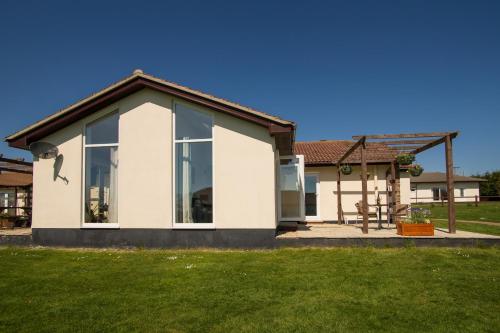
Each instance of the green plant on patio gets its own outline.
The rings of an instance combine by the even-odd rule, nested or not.
[[[411,213],[409,217],[405,218],[404,223],[410,223],[412,224],[423,223],[427,224],[431,223],[430,216],[431,218],[431,211],[427,209],[421,208],[411,208]]]
[[[396,156],[396,159],[399,165],[411,165],[415,160],[415,155],[413,154],[405,153],[401,153]]]
[[[408,169],[408,173],[409,172],[411,176],[417,177],[421,175],[423,173],[424,169],[420,164],[413,164],[415,165],[411,165]]]
[[[341,170],[342,174],[346,175],[350,175],[352,172],[352,168],[349,164],[345,164],[340,167],[340,172]]]

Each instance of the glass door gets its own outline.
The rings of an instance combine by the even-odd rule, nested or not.
[[[281,158],[279,171],[280,175],[280,202],[279,206],[280,210],[280,221],[303,221],[305,217],[304,214],[304,192],[303,188],[304,178],[304,173],[303,156],[289,156]]]
[[[305,214],[306,220],[319,220],[319,174],[305,174]]]

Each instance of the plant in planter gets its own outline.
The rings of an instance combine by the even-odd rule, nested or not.
[[[405,236],[434,236],[434,226],[431,222],[430,217],[430,210],[421,208],[412,208],[410,217],[397,224],[397,234]]]
[[[422,166],[418,164],[413,164],[408,170],[408,171],[412,176],[416,177],[420,176],[423,172],[424,170]]]
[[[396,156],[396,159],[399,165],[411,165],[415,160],[415,155],[411,154],[403,153]]]
[[[342,174],[346,175],[350,175],[352,172],[352,168],[349,164],[345,164],[340,167],[340,172],[341,170]]]
[[[14,228],[14,221],[13,221],[11,216],[5,213],[0,213],[0,227],[3,228]]]

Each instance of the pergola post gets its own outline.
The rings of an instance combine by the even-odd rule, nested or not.
[[[453,234],[456,233],[456,220],[455,211],[454,188],[453,162],[452,143],[452,139],[450,135],[445,136],[445,144],[446,166],[446,172],[448,199],[448,226],[449,232]]]
[[[359,138],[359,140],[350,147],[342,156],[336,163],[337,171],[337,199],[338,221],[339,225],[343,218],[342,210],[341,195],[341,174],[340,167],[342,162],[348,157],[361,145],[362,147],[362,155],[365,159],[365,166],[366,164],[366,158],[364,150],[365,148],[365,142],[366,138],[364,136]],[[365,169],[366,171],[366,166]],[[365,175],[366,177],[366,172]]]
[[[392,224],[396,224],[397,222],[395,218],[397,211],[396,213],[397,207],[396,202],[397,198],[396,189],[396,162],[392,160],[391,165],[391,182],[390,180],[391,186],[391,201],[392,207],[391,214],[391,219],[390,219]]]
[[[361,169],[362,191],[362,201],[363,221],[362,232],[367,235],[368,232],[368,204],[367,181],[367,169],[366,150],[366,146],[364,141],[361,145]]]
[[[343,219],[342,216],[342,210],[341,191],[341,175],[340,168],[337,164],[337,198],[338,222],[339,226],[341,224]]]

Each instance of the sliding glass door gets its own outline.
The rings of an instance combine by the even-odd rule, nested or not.
[[[319,174],[309,173],[305,175],[305,214],[306,220],[319,220]]]

